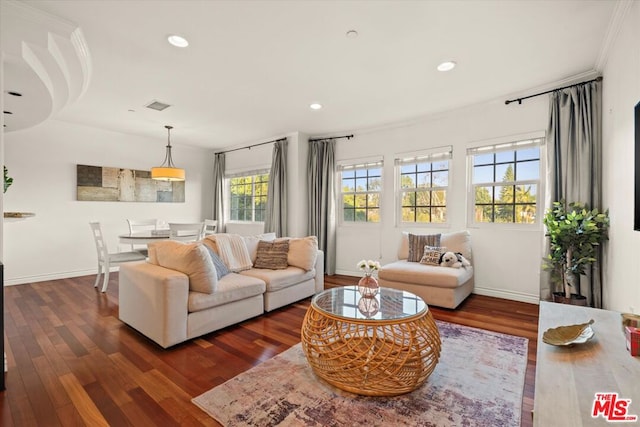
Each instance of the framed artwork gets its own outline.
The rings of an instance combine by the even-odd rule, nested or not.
[[[107,201],[130,202],[157,202],[180,203],[185,201],[185,181],[159,181],[151,179],[151,172],[147,171],[109,167],[82,165],[77,165],[77,201]]]

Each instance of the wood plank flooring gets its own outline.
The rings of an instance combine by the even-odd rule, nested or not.
[[[107,294],[102,294],[93,288],[95,275],[15,286],[5,287],[5,341],[8,370],[6,377],[7,390],[0,393],[0,425],[5,426],[213,426],[219,425],[189,401],[193,398],[300,342],[300,327],[310,298],[166,350],[161,348],[118,320],[118,292],[117,273],[112,273]],[[457,310],[431,308],[436,319],[529,338],[529,353],[522,413],[522,426],[531,426],[531,411],[533,407],[538,306],[482,296],[473,295]],[[326,287],[355,284],[359,278],[346,276],[326,276]]]

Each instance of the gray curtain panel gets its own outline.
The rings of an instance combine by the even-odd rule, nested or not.
[[[224,233],[226,229],[224,218],[224,184],[225,162],[225,153],[216,153],[214,161],[214,175],[213,198],[213,219],[217,220],[217,231],[220,233]]]
[[[308,204],[309,208],[308,216],[308,234],[317,236],[319,248],[325,252],[325,273],[331,275],[335,274],[336,255],[336,225],[335,202],[335,140],[310,141],[308,162],[309,180]]]
[[[586,203],[592,208],[602,209],[602,99],[601,82],[594,81],[586,84],[553,92],[550,96],[550,117],[547,140],[548,176],[549,197],[545,210],[549,208],[552,202],[564,199],[567,203],[576,202]],[[602,248],[599,247],[598,261],[592,265],[589,274],[581,277],[581,291],[588,299],[589,304],[597,308],[602,308],[602,274],[601,270]],[[548,240],[544,246],[548,254]],[[540,287],[549,287],[548,281]]]
[[[264,232],[275,232],[278,237],[288,236],[287,223],[288,219],[287,214],[287,152],[288,140],[283,140],[275,142],[272,154],[272,164],[269,177],[267,202],[264,228]]]

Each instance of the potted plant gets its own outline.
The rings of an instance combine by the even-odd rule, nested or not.
[[[600,212],[596,209],[590,209],[584,204],[577,202],[567,204],[564,200],[555,203],[545,214],[543,220],[547,230],[546,236],[550,238],[550,252],[544,263],[544,268],[551,271],[551,277],[556,286],[561,285],[562,289],[554,293],[554,298],[569,299],[571,303],[586,305],[586,298],[580,293],[580,275],[585,275],[587,267],[596,261],[597,246],[608,238],[609,217],[607,212]],[[575,288],[575,292],[571,292],[571,288]]]
[[[8,176],[8,171],[5,165],[4,168],[4,189],[3,193],[7,193],[6,192],[9,187],[13,182],[13,178],[12,178]]]

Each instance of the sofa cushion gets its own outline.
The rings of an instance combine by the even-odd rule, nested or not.
[[[408,253],[407,260],[411,262],[419,262],[422,257],[424,252],[424,248],[426,245],[433,246],[440,246],[440,242],[441,234],[420,235],[408,233],[409,248]]]
[[[468,230],[461,231],[443,234],[441,236],[441,245],[446,247],[448,251],[456,252],[460,252],[469,262],[472,262],[471,236]]]
[[[276,234],[272,232],[270,233],[266,233],[250,236],[244,236],[242,237],[244,241],[252,263],[255,263],[257,255],[257,249],[259,241],[272,241],[276,239]]]
[[[189,290],[209,294],[215,291],[218,283],[216,269],[207,250],[201,243],[184,243],[179,241],[169,240],[164,241],[149,243],[149,252],[153,254],[149,259],[150,263],[181,272],[189,276]]]
[[[286,269],[288,266],[288,261],[289,243],[286,239],[282,241],[276,241],[272,242],[262,241],[258,242],[256,259],[253,265],[254,268],[269,269]]]
[[[218,286],[216,292],[209,294],[197,292],[189,292],[188,301],[188,309],[189,313],[203,310],[236,301],[242,300],[256,295],[260,295],[264,293],[266,288],[264,281],[255,278],[234,273],[230,273],[218,281]]]
[[[454,268],[426,265],[405,260],[401,260],[385,265],[379,271],[379,278],[390,281],[400,282],[431,286],[450,288],[458,287],[468,281],[473,275],[473,267],[461,268]]]
[[[286,288],[315,277],[315,269],[308,271],[295,267],[289,266],[288,268],[281,270],[275,270],[254,268],[241,272],[240,274],[260,279],[266,283],[266,291],[271,292]]]
[[[437,246],[433,246],[425,245],[423,255],[420,261],[421,264],[432,265],[436,266],[439,265],[440,258],[441,254],[447,251],[447,247]]]
[[[289,265],[300,268],[306,271],[314,269],[317,257],[318,247],[318,240],[316,236],[308,236],[301,238],[292,238],[288,239],[289,243],[288,262]]]

